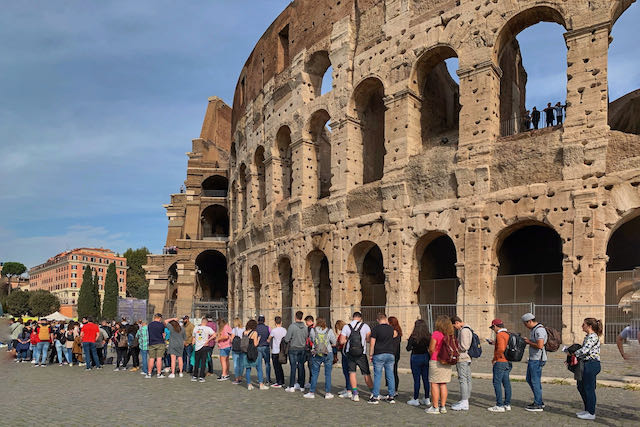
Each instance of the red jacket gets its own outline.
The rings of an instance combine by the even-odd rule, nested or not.
[[[30,340],[31,344],[35,345],[40,342],[40,340],[38,336],[37,330],[33,330],[30,335]]]

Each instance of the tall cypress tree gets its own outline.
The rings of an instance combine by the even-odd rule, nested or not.
[[[92,294],[93,310],[94,314],[93,315],[95,319],[100,318],[101,310],[101,301],[99,291],[98,273],[96,269],[93,279]]]
[[[115,263],[111,263],[107,270],[105,281],[104,295],[102,309],[102,318],[109,320],[117,319],[118,311],[118,283]]]
[[[82,283],[80,288],[77,306],[77,310],[79,319],[90,316],[94,316],[95,309],[93,299],[93,281],[92,272],[90,266],[86,266],[83,275]]]

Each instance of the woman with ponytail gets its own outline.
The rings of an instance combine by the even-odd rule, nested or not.
[[[584,366],[581,380],[577,381],[577,387],[583,401],[585,410],[576,414],[578,418],[588,420],[595,420],[596,398],[596,377],[601,372],[600,355],[600,343],[599,336],[602,335],[603,328],[601,320],[593,318],[585,318],[582,327],[583,331],[587,334],[584,340],[581,348],[575,351],[574,355],[583,360]]]

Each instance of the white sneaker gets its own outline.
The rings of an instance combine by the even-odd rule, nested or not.
[[[180,378],[184,377],[183,376],[183,372],[180,372],[179,375]]]
[[[334,397],[335,396],[331,393],[326,393],[325,395],[325,399],[333,399]]]
[[[315,398],[315,394],[310,392],[308,392],[303,395],[304,398],[313,399]]]
[[[288,392],[292,393],[296,391],[295,387],[288,387],[284,390],[287,392]]]
[[[260,390],[269,390],[269,386],[268,386],[264,384],[260,384],[259,387]]]
[[[420,404],[426,406],[431,406],[431,403],[430,398],[426,398],[424,399],[419,399]]]
[[[305,389],[310,389],[310,383],[306,383],[304,386]]]
[[[347,389],[343,389],[339,391],[338,394],[339,395],[345,394],[349,391]]]
[[[351,399],[354,402],[359,402],[359,395],[357,394],[352,394]]]
[[[174,375],[173,373],[169,375],[168,378],[172,379],[175,378],[175,373]]]
[[[489,407],[487,410],[491,412],[505,412],[505,407],[495,405],[497,406]]]
[[[469,410],[469,406],[468,401],[464,402],[465,401],[461,401],[457,403],[453,405],[452,405],[451,409],[455,411],[467,411]]]
[[[412,399],[408,401],[407,404],[411,406],[420,406],[420,401],[417,399]]]
[[[143,377],[146,379],[149,379],[153,377],[149,374],[147,374]]]
[[[585,420],[595,420],[596,418],[595,414],[593,414],[593,415],[587,412],[586,414],[577,415],[578,418]]]
[[[511,411],[511,405],[504,405],[505,412],[506,411]]]
[[[164,372],[167,373],[171,371],[171,368],[167,367],[165,369],[164,367]]]
[[[121,370],[117,367],[112,370],[115,372]]]
[[[576,415],[576,416],[580,417],[578,416],[584,415],[588,413],[587,411],[579,411],[581,412],[577,412]]]
[[[158,379],[162,379],[166,377],[162,374],[158,374],[157,377]]]
[[[439,408],[439,412],[442,414],[446,414],[447,412],[447,410],[445,406],[442,406]]]
[[[352,398],[352,392],[350,391],[346,391],[343,395],[343,393],[340,393],[338,396],[341,398]]]
[[[294,388],[296,391],[301,390],[303,390],[297,382],[294,386]]]
[[[254,386],[252,384],[248,384],[247,389],[248,390],[250,391],[254,389]]]
[[[432,406],[429,407],[429,408],[424,411],[428,414],[440,414],[440,413],[439,409]]]

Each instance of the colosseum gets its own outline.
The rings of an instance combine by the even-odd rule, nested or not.
[[[194,140],[189,156],[184,192],[172,195],[167,210],[169,222],[165,254],[150,256],[146,268],[150,286],[150,303],[159,311],[180,314],[214,309],[229,310],[228,316],[282,315],[287,323],[293,309],[334,320],[347,319],[356,308],[371,322],[379,310],[398,317],[405,328],[417,318],[456,312],[483,335],[494,316],[517,329],[520,315],[530,310],[570,340],[581,336],[581,322],[587,315],[606,319],[608,340],[631,319],[627,307],[638,287],[640,259],[640,90],[610,103],[608,92],[608,55],[612,27],[633,0],[295,0],[279,15],[256,44],[239,74],[232,109],[217,98],[210,98],[200,138]],[[527,76],[516,35],[541,21],[562,25],[566,44],[566,116],[564,123],[535,130],[524,129]],[[452,57],[459,60],[455,78],[449,74],[445,61]]]

